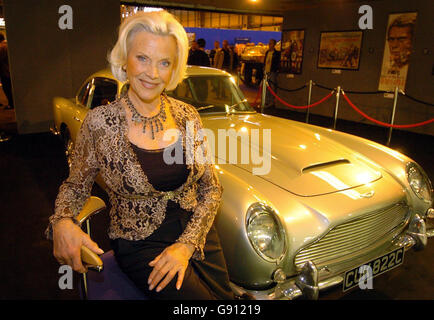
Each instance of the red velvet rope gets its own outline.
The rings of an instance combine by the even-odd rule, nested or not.
[[[278,100],[283,104],[291,108],[300,109],[305,109],[310,108],[322,103],[328,99],[333,95],[334,91],[333,91],[329,94],[320,100],[312,104],[305,106],[295,106],[288,103],[284,101],[279,97],[274,92],[271,88],[271,87],[267,85],[267,87],[271,94]]]
[[[373,122],[386,127],[399,128],[409,128],[421,126],[434,122],[434,118],[418,123],[412,124],[398,125],[394,125],[379,121],[369,116],[356,107],[349,99],[346,94],[342,91],[343,96],[348,103],[354,110],[367,119]]]

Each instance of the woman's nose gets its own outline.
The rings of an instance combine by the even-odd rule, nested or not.
[[[159,74],[157,66],[150,63],[145,71],[146,74],[149,78],[154,79],[158,78]]]

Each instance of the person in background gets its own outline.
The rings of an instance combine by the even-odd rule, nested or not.
[[[221,50],[220,46],[220,42],[216,40],[215,42],[214,40],[214,49],[212,49],[209,56],[211,61],[211,66],[214,66],[215,56],[217,52]]]
[[[208,54],[205,52],[205,48],[206,42],[203,38],[201,38],[196,41],[193,41],[192,46],[192,48],[189,53],[188,64],[191,65],[195,65],[208,67],[210,66],[210,62]],[[194,43],[194,47],[193,49],[193,45]]]
[[[8,46],[4,36],[1,32],[0,35],[0,78],[2,85],[3,90],[8,100],[8,106],[4,109],[13,109],[14,107],[13,97],[12,92],[12,88],[9,68],[8,53]]]
[[[224,53],[223,48],[217,48],[214,57],[213,65],[211,65],[215,68],[222,69],[224,60]],[[224,41],[223,42],[224,44]]]
[[[265,54],[264,61],[264,72],[267,76],[269,85],[275,93],[277,89],[277,77],[279,69],[280,64],[281,52],[275,49],[276,41],[275,39],[270,39],[269,43],[269,47]],[[264,108],[275,107],[275,102],[274,98],[271,93],[267,90],[265,102]]]
[[[192,64],[190,62],[195,58],[193,58],[195,53],[198,49],[198,46],[197,41],[193,40],[191,43],[191,45],[188,53],[188,57],[187,64],[191,65],[189,64]]]
[[[222,64],[221,68],[226,71],[230,73],[232,73],[237,70],[238,64],[238,59],[237,55],[234,51],[229,45],[228,40],[223,40],[222,45],[222,50],[221,50],[223,58]]]

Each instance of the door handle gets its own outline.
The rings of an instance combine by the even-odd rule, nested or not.
[[[82,121],[78,118],[74,116],[73,119],[80,122]]]

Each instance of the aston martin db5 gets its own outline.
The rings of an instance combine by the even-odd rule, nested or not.
[[[199,111],[213,155],[213,164],[224,188],[223,197],[215,222],[220,236],[233,290],[238,293],[248,293],[259,299],[293,299],[301,296],[316,299],[320,290],[341,284],[344,291],[357,285],[366,274],[375,276],[399,266],[403,262],[405,251],[411,249],[422,250],[433,232],[425,223],[434,216],[431,182],[421,167],[409,157],[377,143],[342,132],[258,113],[250,106],[230,74],[218,69],[188,66],[186,78],[168,95],[191,104]],[[74,141],[83,120],[90,109],[109,103],[117,98],[127,90],[127,84],[117,81],[107,69],[92,75],[86,80],[72,99],[57,97],[53,100],[54,124],[52,131],[64,139],[68,159],[74,150]],[[363,268],[371,273],[360,273]]]

